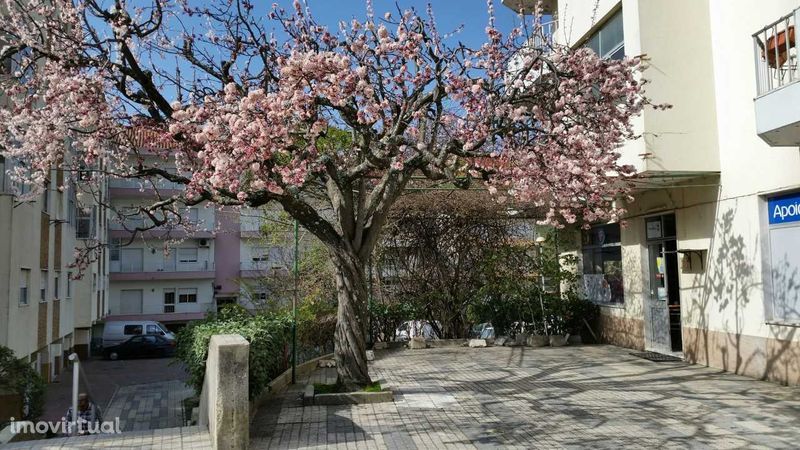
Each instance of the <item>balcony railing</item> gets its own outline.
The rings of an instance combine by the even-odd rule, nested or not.
[[[112,178],[109,182],[109,187],[112,188],[147,189],[153,189],[154,187],[160,190],[180,190],[185,187],[181,184],[168,181],[162,178],[155,178],[151,181],[142,179],[128,178]]]
[[[259,271],[280,270],[284,270],[288,267],[286,264],[281,262],[261,261],[240,261],[240,271]]]
[[[755,63],[756,69],[757,93],[760,96],[800,80],[800,65],[798,65],[798,45],[797,36],[799,31],[797,27],[800,22],[800,7],[792,12],[770,24],[753,34]]]
[[[214,270],[214,261],[203,260],[194,262],[165,262],[158,264],[123,264],[112,261],[109,267],[111,273],[128,273],[151,272],[205,272]]]

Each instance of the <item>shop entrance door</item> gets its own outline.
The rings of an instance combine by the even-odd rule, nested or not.
[[[645,299],[645,319],[646,349],[655,352],[671,354],[682,351],[681,321],[677,242],[675,236],[675,218],[674,213],[646,219],[646,231],[648,255],[649,277],[649,294]]]

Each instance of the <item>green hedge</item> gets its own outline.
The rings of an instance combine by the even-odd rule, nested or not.
[[[190,375],[190,383],[199,395],[202,389],[205,372],[205,363],[211,336],[217,334],[240,334],[250,343],[249,362],[249,398],[256,398],[266,387],[269,382],[285,370],[284,357],[285,346],[290,339],[291,319],[283,315],[269,314],[260,314],[252,315],[239,305],[229,305],[217,314],[210,314],[206,319],[192,323],[177,334],[177,358],[185,364]]]
[[[0,346],[0,391],[8,391],[17,393],[22,397],[24,408],[22,419],[29,420],[33,420],[39,417],[43,410],[44,404],[45,382],[39,374],[25,362],[15,356],[12,350],[4,346]]]

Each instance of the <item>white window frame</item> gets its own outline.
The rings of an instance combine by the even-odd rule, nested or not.
[[[623,11],[621,8],[616,11],[606,20],[590,35],[586,39],[584,43],[585,46],[591,48],[589,44],[594,38],[598,38],[598,49],[602,52],[597,55],[604,59],[608,59],[613,55],[623,49],[622,57],[624,57],[624,50],[625,46],[624,37],[624,20]],[[602,42],[603,36],[603,32],[608,30],[610,24],[618,18],[622,23],[622,41],[610,49],[605,50],[601,48],[599,48]]]
[[[178,303],[197,303],[197,296],[198,292],[197,288],[178,288]]]
[[[140,248],[124,248],[120,250],[120,272],[142,272],[144,268],[144,249]],[[129,262],[130,258],[122,258],[122,254],[131,254],[135,252],[139,253],[141,265],[137,266],[138,269]]]
[[[183,247],[181,248],[177,248],[177,262],[180,264],[193,264],[198,263],[199,259],[199,249],[196,247]]]
[[[760,201],[761,218],[760,225],[761,247],[762,262],[761,262],[764,298],[764,311],[766,324],[800,327],[800,317],[788,319],[784,317],[776,317],[775,302],[780,293],[775,292],[773,273],[772,252],[771,236],[770,231],[776,229],[798,228],[800,234],[800,222],[792,222],[784,224],[769,225],[769,216],[770,212],[768,203],[771,198],[778,197],[785,195],[800,194],[800,191],[794,190],[767,193],[761,196]]]
[[[175,309],[178,302],[177,295],[177,289],[173,288],[164,288],[162,291],[162,297],[163,309],[164,313],[173,313],[177,311]],[[167,303],[166,298],[166,294],[171,293],[173,296],[172,303]],[[171,308],[171,310],[167,310]]]
[[[20,285],[19,296],[18,301],[19,305],[25,306],[29,305],[30,301],[30,281],[31,269],[21,268],[20,271]]]
[[[194,207],[188,209],[187,214],[185,219],[189,225],[197,225],[199,222],[199,209]]]

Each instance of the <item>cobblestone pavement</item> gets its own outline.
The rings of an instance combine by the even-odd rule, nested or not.
[[[300,385],[260,409],[251,427],[251,448],[310,448],[314,447],[419,449],[436,448],[618,448],[623,446],[633,448],[797,448],[800,437],[800,389],[784,387],[680,362],[651,362],[628,355],[628,350],[609,346],[582,346],[557,348],[449,348],[380,352],[371,368],[373,378],[396,392],[395,403],[342,406],[301,406],[298,400]],[[330,374],[317,374],[318,380]]]
[[[121,431],[135,431],[179,427],[184,424],[183,409],[182,401],[193,395],[194,391],[181,380],[168,381],[127,386],[121,387],[115,394],[108,409],[104,413],[104,420],[113,420],[119,416]]]
[[[83,374],[81,378],[81,391],[90,393],[94,401],[102,408],[107,416],[110,403],[116,392],[126,386],[175,380],[188,380],[188,374],[182,364],[178,363],[172,358],[148,358],[111,361],[100,359],[87,360],[82,362]],[[42,420],[59,421],[64,415],[71,402],[72,382],[71,369],[66,369],[61,375],[58,382],[47,385],[45,397],[45,408],[42,416]]]
[[[151,449],[169,449],[180,450],[184,449],[211,450],[211,446],[208,431],[195,426],[195,427],[174,428],[123,433],[119,435],[96,435],[84,437],[63,438],[23,442],[2,446],[3,449],[30,449],[34,450],[79,449],[126,449],[130,450]]]

